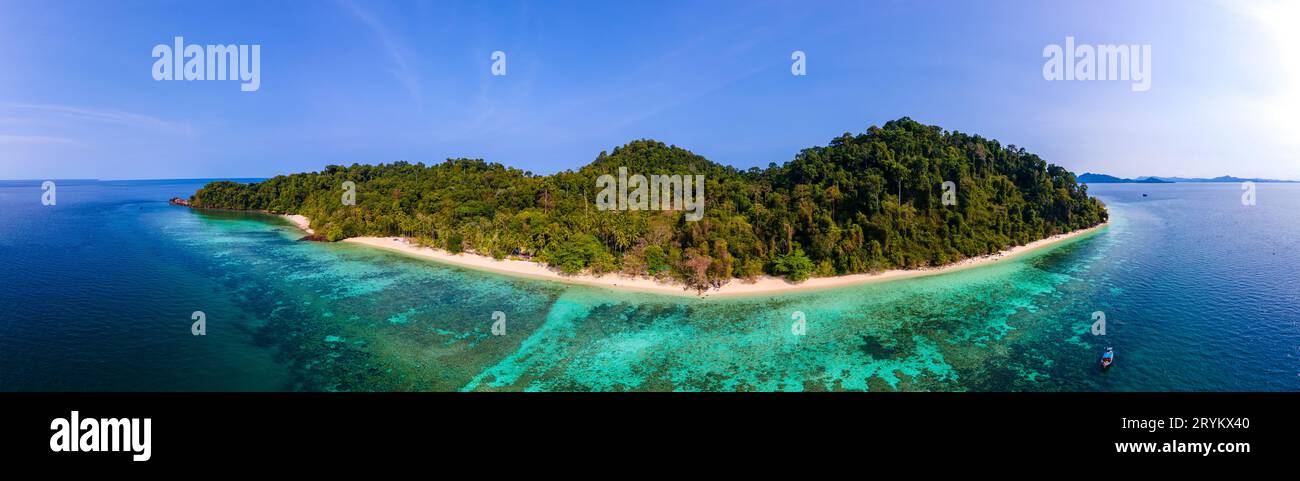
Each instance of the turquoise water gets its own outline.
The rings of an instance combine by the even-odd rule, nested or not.
[[[167,205],[162,199],[192,194],[204,181],[60,182],[57,206],[41,206],[39,182],[0,182],[0,349],[0,390],[759,390],[764,391],[889,390],[1300,390],[1300,273],[1300,185],[1261,184],[1258,206],[1241,206],[1237,184],[1097,185],[1091,189],[1111,207],[1113,222],[1107,230],[1053,249],[950,274],[828,290],[751,298],[697,299],[619,292],[469,271],[360,246],[295,241],[301,235],[283,220],[256,214],[194,211]],[[1097,358],[1105,346],[1115,346],[1118,363],[1105,373],[1097,370]],[[207,336],[190,335],[193,311],[206,313]],[[1106,312],[1107,336],[1090,334],[1093,311]],[[494,311],[506,315],[506,336],[491,335]],[[806,335],[791,332],[797,311],[805,320]]]

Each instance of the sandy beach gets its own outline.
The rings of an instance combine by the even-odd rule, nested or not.
[[[309,235],[313,235],[316,233],[309,227],[310,223],[308,218],[302,215],[294,214],[280,214],[279,216],[289,221]]]
[[[647,277],[632,277],[616,274],[607,274],[599,277],[587,274],[577,275],[565,275],[540,263],[513,259],[496,260],[490,257],[468,253],[454,254],[438,249],[417,246],[400,237],[359,237],[344,239],[345,242],[383,249],[415,257],[473,269],[544,280],[660,294],[699,297],[751,296],[830,288],[939,274],[990,264],[1053,246],[1067,240],[1087,235],[1105,228],[1108,224],[1104,223],[1097,226],[1043,239],[1009,249],[995,254],[967,259],[940,267],[917,269],[897,269],[875,273],[813,278],[797,284],[791,283],[782,278],[763,276],[751,284],[737,279],[719,288],[702,293],[686,289],[679,283],[663,282]],[[307,233],[311,233],[308,219],[300,215],[282,215]]]

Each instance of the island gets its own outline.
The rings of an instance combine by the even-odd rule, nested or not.
[[[1013,145],[900,118],[857,134],[844,133],[826,145],[804,149],[789,162],[744,170],[710,161],[685,149],[652,140],[638,140],[597,155],[594,161],[577,169],[542,175],[476,159],[451,159],[435,165],[402,161],[377,165],[327,166],[324,171],[280,176],[253,184],[219,180],[202,187],[189,199],[190,207],[265,211],[285,215],[313,235],[328,241],[345,240],[490,270],[649,290],[709,292],[766,292],[798,286],[828,286],[936,272],[986,262],[1095,231],[1109,219],[1106,209],[1071,172]],[[685,209],[650,210],[597,208],[601,177],[621,174],[702,176],[703,216],[693,221]]]
[[[1154,177],[1143,177],[1131,179],[1117,177],[1105,174],[1089,173],[1085,173],[1077,177],[1077,181],[1085,184],[1108,183],[1136,183],[1153,184],[1174,183]]]
[[[1122,178],[1106,174],[1092,173],[1085,173],[1077,177],[1078,182],[1088,184],[1111,183],[1133,183],[1156,184],[1181,183],[1238,183],[1245,182],[1268,183],[1292,183],[1297,182],[1292,180],[1271,179],[1265,178],[1242,178],[1227,175],[1211,178],[1168,177],[1148,176],[1133,178]]]

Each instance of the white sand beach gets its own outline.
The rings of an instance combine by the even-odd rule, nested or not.
[[[607,274],[599,277],[587,274],[567,275],[539,263],[512,259],[497,260],[490,257],[469,253],[454,254],[438,249],[417,246],[400,237],[354,237],[342,241],[393,251],[412,256],[467,268],[545,280],[661,294],[700,297],[751,296],[828,288],[939,274],[993,263],[1043,249],[1106,228],[1107,222],[1097,226],[1039,240],[994,254],[967,259],[940,267],[917,269],[897,269],[876,273],[812,278],[797,284],[789,282],[782,278],[763,276],[751,283],[736,279],[719,288],[700,293],[675,282],[663,282],[647,277],[630,277],[618,274]],[[284,215],[292,222],[309,233],[307,217],[299,215]]]
[[[303,215],[293,214],[294,215],[286,214],[280,214],[281,217],[291,222],[309,235],[315,235],[314,231],[309,227],[310,223],[309,219]]]

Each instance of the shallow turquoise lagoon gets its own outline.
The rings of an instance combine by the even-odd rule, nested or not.
[[[814,391],[839,390],[1300,390],[1298,293],[1300,185],[1261,185],[1259,205],[1241,207],[1235,184],[1093,186],[1115,218],[1107,230],[1053,249],[948,274],[827,290],[748,298],[699,299],[624,292],[515,278],[451,267],[356,245],[298,242],[295,228],[276,218],[254,214],[198,212],[166,205],[161,199],[192,193],[202,181],[152,181],[61,185],[59,206],[40,206],[38,184],[0,183],[0,202],[21,207],[0,212],[0,277],[7,281],[0,295],[0,388],[8,390],[666,390]],[[1115,346],[1118,363],[1106,373],[1097,370],[1097,358],[1105,346]],[[191,313],[206,313],[208,336],[190,335]],[[1090,334],[1093,311],[1107,314],[1107,336]],[[506,336],[490,333],[496,310],[506,315]],[[802,317],[807,333],[796,336],[791,327]]]

